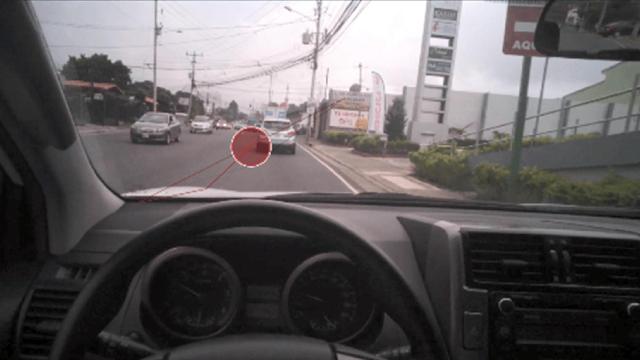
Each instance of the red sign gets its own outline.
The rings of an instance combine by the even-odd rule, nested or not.
[[[534,43],[534,36],[537,23],[544,7],[544,2],[539,4],[523,3],[509,4],[507,12],[503,50],[503,54],[530,56],[545,56],[535,50]]]

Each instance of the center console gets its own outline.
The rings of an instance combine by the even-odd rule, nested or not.
[[[465,291],[482,295],[486,309],[464,309],[465,339],[473,337],[474,327],[466,325],[473,322],[474,314],[480,314],[486,323],[474,330],[486,332],[483,338],[485,342],[476,348],[483,348],[489,359],[547,360],[564,359],[640,359],[640,250],[638,241],[632,240],[554,236],[527,234],[474,232],[463,234],[465,265]]]

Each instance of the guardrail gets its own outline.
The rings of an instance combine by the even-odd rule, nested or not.
[[[630,88],[574,104],[564,105],[557,109],[542,112],[525,117],[525,122],[531,120],[535,119],[536,121],[533,134],[524,136],[524,138],[531,138],[552,133],[557,133],[560,138],[564,136],[567,130],[573,129],[575,134],[581,128],[601,124],[610,123],[621,120],[626,120],[624,128],[624,132],[635,131],[640,131],[640,113],[633,113],[637,93],[640,88],[638,85],[639,76],[636,76],[634,86]],[[627,114],[619,116],[606,118],[582,124],[559,126],[555,129],[541,132],[537,131],[540,118],[550,115],[567,111],[571,109],[599,102],[620,96],[630,94],[630,99]],[[486,127],[473,132],[462,134],[467,139],[474,135],[476,139],[475,144],[466,146],[461,146],[457,148],[474,148],[477,155],[481,146],[496,141],[501,141],[504,139],[492,139],[482,144],[482,136],[485,132],[494,130],[513,125],[516,120]],[[634,117],[638,117],[634,129],[630,130],[631,120]],[[558,119],[559,123],[563,119]],[[603,134],[604,137],[609,134]]]

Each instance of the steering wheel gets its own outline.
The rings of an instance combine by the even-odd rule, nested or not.
[[[233,200],[200,207],[177,214],[155,225],[143,232],[120,249],[104,263],[82,290],[72,306],[62,324],[51,350],[50,360],[63,360],[81,358],[88,346],[94,342],[98,334],[116,315],[123,303],[131,281],[140,268],[159,254],[175,246],[183,245],[183,241],[208,232],[239,227],[268,227],[296,232],[314,241],[322,241],[347,255],[378,284],[377,289],[373,289],[376,300],[387,313],[405,332],[411,344],[413,357],[425,359],[449,359],[433,313],[420,306],[415,296],[402,279],[394,266],[385,259],[385,255],[350,230],[321,214],[298,205],[266,200]],[[196,360],[203,359],[240,359],[244,360],[293,359],[325,360],[346,358],[367,359],[377,359],[373,355],[351,348],[306,337],[261,334],[257,335],[235,335],[201,341],[167,350],[158,355],[149,356],[147,360],[166,359]]]

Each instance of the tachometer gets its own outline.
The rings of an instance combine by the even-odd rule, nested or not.
[[[342,342],[351,340],[362,332],[373,319],[375,312],[375,306],[354,265],[346,256],[338,253],[326,253],[311,257],[298,266],[290,276],[285,286],[282,299],[285,320],[290,328],[296,332],[334,342]]]
[[[190,339],[213,336],[223,331],[231,324],[238,310],[241,296],[241,285],[238,277],[230,265],[222,258],[207,250],[191,247],[178,247],[169,250],[155,258],[150,264],[142,284],[143,305],[153,320],[166,332],[176,337]]]

